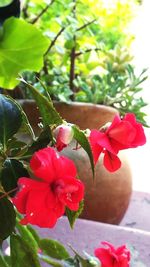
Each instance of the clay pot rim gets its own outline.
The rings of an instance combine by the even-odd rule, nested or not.
[[[57,101],[53,101],[54,106],[56,105],[60,106],[59,105],[69,106],[78,107],[84,108],[85,107],[93,108],[94,107],[101,110],[105,110],[109,112],[115,112],[115,111],[119,113],[117,109],[118,108],[116,108],[109,106],[108,106],[104,104],[103,105],[101,104],[97,104],[86,102],[76,102],[78,101],[72,102],[65,102]],[[35,100],[33,99],[18,99],[17,101],[21,104],[25,103],[25,102],[30,104],[35,103]]]

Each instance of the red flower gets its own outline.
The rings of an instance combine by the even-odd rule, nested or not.
[[[72,141],[73,137],[73,131],[71,126],[62,124],[63,125],[58,126],[55,130],[55,133],[54,133],[56,136],[56,145],[55,145],[58,151],[60,151],[64,148]]]
[[[130,256],[130,252],[126,247],[124,244],[123,246],[116,248],[114,248],[114,246],[107,242],[102,242],[102,245],[106,245],[108,247],[102,248],[98,248],[94,250],[95,255],[100,261],[102,265],[102,267],[129,267]]]
[[[115,116],[113,121],[110,126],[108,126],[104,131],[103,127],[100,131],[96,130],[91,130],[91,133],[89,138],[93,153],[95,163],[95,165],[99,157],[102,152],[104,153],[104,165],[108,170],[112,172],[118,170],[121,165],[120,159],[119,159],[117,155],[120,150],[137,147],[137,146],[144,145],[146,141],[146,139],[143,128],[141,124],[137,122],[134,114],[126,114],[122,121],[118,114]]]
[[[52,148],[48,147],[38,151],[32,157],[30,162],[30,166],[32,170],[34,175],[41,179],[37,180],[33,180],[25,177],[20,178],[18,182],[19,190],[16,195],[12,200],[14,204],[20,213],[25,215],[21,222],[23,225],[28,223],[40,226],[41,227],[53,227],[59,217],[63,215],[65,211],[65,207],[75,211],[79,209],[79,202],[83,199],[84,191],[84,186],[82,182],[76,178],[76,168],[74,164],[71,160],[66,157],[58,155],[56,151]]]

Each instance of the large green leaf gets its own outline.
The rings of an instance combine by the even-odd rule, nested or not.
[[[20,82],[16,79],[19,73],[24,70],[29,70],[38,71],[42,68],[43,64],[43,55],[46,51],[48,47],[49,43],[48,39],[42,35],[42,34],[35,26],[28,23],[23,20],[15,18],[10,18],[5,21],[3,28],[3,34],[0,41],[0,86],[3,88],[12,89]]]
[[[40,242],[40,247],[43,253],[53,258],[61,260],[69,258],[70,256],[66,249],[65,248],[62,244],[55,240],[45,239],[41,239]]]
[[[51,97],[47,98],[40,93],[35,87],[28,83],[22,78],[20,80],[29,87],[30,90],[32,95],[35,100],[40,112],[42,119],[43,124],[45,127],[49,125],[58,125],[63,123],[63,121],[59,114],[56,110],[53,105],[53,103],[50,98]]]
[[[11,234],[14,229],[15,225],[15,220],[16,214],[13,206],[11,202],[5,197],[3,197],[3,193],[0,193],[0,240],[4,240],[5,239]]]
[[[6,144],[9,138],[10,138],[17,132],[20,127],[22,122],[22,118],[21,113],[18,107],[13,101],[12,99],[8,98],[3,95],[0,94],[0,142],[3,146],[4,150],[6,148]]]
[[[30,249],[30,246],[21,236],[12,234],[10,238],[11,257],[12,263],[11,261],[12,266],[19,267],[41,267],[41,266],[37,257],[36,253],[32,253],[34,252]]]
[[[22,163],[17,160],[13,159],[7,159],[4,163],[4,167],[3,167],[0,175],[0,179],[3,187],[6,192],[7,192],[11,191],[17,187],[17,182],[20,177],[29,177],[29,175],[27,171],[24,167]],[[14,192],[8,195],[12,196],[14,195]]]

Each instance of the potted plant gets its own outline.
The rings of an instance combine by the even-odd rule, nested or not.
[[[133,67],[127,63],[132,59],[125,49],[125,51],[116,46],[119,35],[120,45],[124,42],[128,43],[130,38],[127,38],[125,34],[118,30],[112,38],[106,26],[102,30],[94,13],[94,10],[89,12],[90,6],[83,3],[77,4],[73,0],[69,7],[67,2],[63,5],[53,1],[47,5],[42,2],[42,7],[33,1],[26,1],[22,10],[22,14],[25,18],[25,20],[30,22],[31,28],[35,30],[37,24],[51,39],[49,43],[45,40],[36,36],[33,50],[28,49],[28,60],[26,55],[20,60],[24,62],[23,70],[30,69],[39,72],[38,75],[31,73],[24,73],[23,77],[34,84],[34,87],[39,89],[44,95],[50,94],[52,99],[67,100],[75,100],[95,103],[90,104],[72,102],[71,104],[65,103],[54,103],[57,110],[67,121],[78,125],[81,129],[92,128],[98,129],[107,122],[113,120],[114,116],[119,110],[123,116],[127,112],[134,112],[140,121],[144,123],[144,114],[138,110],[145,105],[144,101],[138,98],[138,100],[134,97],[139,90],[139,85],[145,78],[143,73],[138,77],[135,75]],[[96,172],[98,184],[94,184],[98,191],[97,198],[102,200],[99,203],[99,213],[96,212],[97,199],[92,205],[92,209],[81,215],[87,218],[112,223],[119,223],[123,216],[128,206],[132,190],[132,182],[130,169],[126,159],[122,159],[123,163],[119,171],[112,174],[105,170],[100,162]],[[30,122],[39,135],[41,130],[39,126],[40,120],[36,105],[33,101],[26,101],[26,99],[21,102]],[[83,151],[75,153],[72,151],[66,151],[63,153],[69,153],[70,158],[75,160],[80,172],[81,169],[80,162],[82,158],[87,167],[82,172],[82,178],[84,182],[92,180],[85,177],[93,175],[90,172],[88,163]],[[95,192],[91,190],[91,184],[86,184],[90,189],[85,198],[88,202]],[[100,75],[95,73],[95,67],[102,67],[107,72]],[[44,53],[44,66],[41,71],[42,64],[39,62],[40,54]],[[9,87],[11,88],[17,84],[17,81],[13,75],[13,85],[10,81]],[[86,10],[83,17],[79,15],[84,6]],[[116,21],[111,27],[114,29],[118,29]],[[110,107],[107,107],[94,104],[105,104]],[[130,6],[126,5],[126,7],[131,14]],[[84,17],[88,11],[90,17]],[[2,87],[7,87],[6,84],[2,83]],[[51,15],[51,21],[47,20]],[[19,93],[25,92],[19,89]],[[111,108],[117,106],[117,110]],[[117,5],[115,12],[118,12]],[[102,11],[107,11],[104,7]],[[105,205],[105,211],[102,210]],[[23,36],[25,32],[25,25],[24,29]],[[100,58],[96,59],[99,54]],[[82,20],[86,19],[86,23]],[[113,48],[113,52],[109,50]],[[36,76],[41,80],[37,80]],[[122,193],[122,189],[126,188]],[[89,209],[90,205],[86,205]],[[104,41],[100,42],[101,38]],[[27,94],[30,95],[30,90]],[[44,90],[45,85],[47,89]],[[124,5],[121,10],[123,11]]]
[[[100,262],[104,267],[103,257],[100,256],[98,251],[94,253],[99,260],[88,256],[84,258],[74,251],[76,257],[72,257],[58,241],[45,239],[39,237],[31,225],[36,225],[42,228],[53,228],[61,216],[65,214],[67,217],[72,228],[75,220],[82,211],[85,186],[83,182],[77,177],[77,169],[74,162],[66,156],[59,154],[66,147],[71,147],[71,140],[77,141],[76,154],[80,149],[80,145],[84,150],[89,158],[94,180],[95,168],[98,162],[98,157],[103,158],[103,163],[106,169],[110,172],[117,171],[121,166],[119,151],[124,149],[133,148],[144,144],[146,140],[142,125],[136,121],[135,115],[130,113],[121,118],[119,114],[115,115],[113,122],[106,125],[99,130],[84,131],[80,130],[78,126],[68,123],[62,119],[55,109],[48,93],[47,97],[42,94],[32,85],[21,76],[20,81],[29,88],[32,95],[35,100],[41,116],[40,134],[35,134],[24,111],[18,102],[9,96],[0,93],[0,215],[0,239],[2,246],[5,239],[10,248],[10,254],[5,254],[5,243],[0,255],[0,265],[5,267],[20,266],[39,267],[43,265],[40,260],[52,266],[72,265],[76,266],[88,264],[88,266],[99,266]],[[42,57],[49,45],[46,38],[33,26],[17,18],[9,18],[2,22],[0,46],[1,62],[1,68],[0,81],[1,87],[10,88],[18,83],[14,77],[16,77],[16,73],[28,68],[38,72],[42,63]],[[120,263],[128,267],[130,259],[129,252],[125,247],[121,248],[121,253],[111,245],[105,242],[107,254],[107,258]],[[30,136],[30,140],[25,138],[26,134]],[[31,47],[31,42],[32,38],[34,39]],[[62,260],[60,263],[56,260]]]

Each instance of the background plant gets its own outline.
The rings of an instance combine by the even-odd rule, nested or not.
[[[140,93],[142,90],[142,84],[147,77],[144,70],[139,74],[135,73],[135,68],[132,64],[132,56],[130,53],[130,45],[134,37],[129,33],[128,28],[130,21],[134,16],[138,7],[137,1],[106,1],[79,1],[63,1],[63,5],[60,1],[52,1],[48,4],[44,1],[31,0],[33,1],[26,1],[22,11],[22,15],[26,20],[40,28],[49,39],[50,43],[44,58],[44,66],[38,75],[48,89],[52,99],[66,102],[74,101],[89,102],[99,104],[104,104],[118,108],[122,116],[126,112],[134,112],[138,120],[146,126],[145,113],[141,110],[146,104]],[[32,72],[26,73],[24,77],[33,82],[36,87],[43,93],[43,89]],[[26,92],[26,96],[30,97],[30,93]]]

